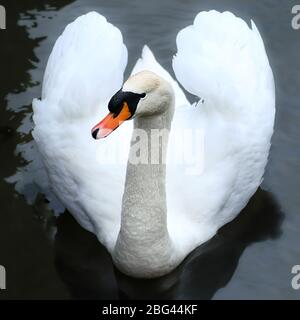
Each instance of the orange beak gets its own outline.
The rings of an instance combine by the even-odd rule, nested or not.
[[[110,113],[102,120],[95,126],[93,127],[92,131],[92,135],[94,139],[98,139],[105,138],[106,137],[116,129],[125,121],[129,119],[132,115],[126,102],[124,102],[121,110],[119,114],[116,116],[112,113]]]

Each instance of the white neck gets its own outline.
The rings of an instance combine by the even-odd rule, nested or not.
[[[165,182],[166,170],[165,158],[167,149],[168,135],[170,129],[174,108],[173,103],[165,113],[143,117],[136,118],[134,124],[134,129],[127,169],[126,179],[122,205],[121,223],[121,227],[113,255],[114,262],[124,273],[138,277],[152,277],[161,275],[170,271],[174,266],[172,244],[168,234],[167,223],[167,212]],[[136,144],[135,132],[141,130],[148,135],[148,163],[143,163],[133,164],[132,161],[136,151],[133,145]],[[151,131],[153,134],[153,129],[163,130],[165,134],[163,139],[151,139]],[[151,150],[159,151],[160,157],[157,158],[156,164],[151,163]]]

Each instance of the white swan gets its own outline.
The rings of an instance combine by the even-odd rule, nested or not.
[[[49,59],[43,82],[42,99],[33,101],[35,127],[33,133],[48,172],[52,190],[83,227],[94,233],[110,252],[117,267],[125,273],[135,277],[156,277],[170,272],[195,248],[213,236],[221,226],[233,219],[247,203],[261,182],[268,155],[273,128],[275,109],[274,86],[272,73],[261,37],[253,22],[251,30],[245,22],[228,12],[222,13],[211,11],[198,14],[193,25],[182,30],[177,37],[178,52],[173,61],[173,68],[178,79],[188,92],[205,99],[191,107],[178,85],[156,61],[150,50],[146,47],[131,76],[122,87],[123,75],[127,60],[127,52],[119,30],[107,22],[104,17],[94,12],[80,17],[68,26],[56,43]],[[132,163],[131,158],[135,155],[133,123],[136,129],[142,128],[149,138],[151,129],[170,129],[168,154],[163,144],[156,141],[150,143],[168,160],[166,166],[161,156],[156,164]],[[181,144],[176,133],[185,129],[190,130],[193,134],[188,140],[192,140],[198,129],[203,140],[195,140],[191,150],[204,161],[200,164],[201,171],[190,171],[187,163],[172,163],[171,149],[183,154],[186,147],[186,140]],[[128,163],[103,163],[102,161],[111,150],[121,145]],[[91,127],[94,138],[105,137],[123,121],[122,125],[106,139],[94,140],[91,136]],[[107,105],[111,112],[99,125],[93,126],[108,113]],[[133,134],[132,146],[130,151],[130,141]],[[132,117],[134,121],[124,121]],[[146,160],[151,156],[146,153]]]

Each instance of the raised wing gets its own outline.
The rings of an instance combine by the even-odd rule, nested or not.
[[[261,182],[267,160],[273,128],[275,108],[274,80],[261,36],[252,21],[252,29],[241,19],[228,12],[221,13],[214,11],[199,13],[195,19],[194,24],[181,30],[177,37],[177,53],[173,60],[173,67],[177,78],[184,88],[201,99],[194,107],[180,112],[176,110],[173,127],[194,130],[195,137],[197,129],[201,139],[192,146],[193,155],[202,156],[197,172],[188,170],[186,164],[178,168],[170,166],[167,174],[168,182],[168,195],[169,223],[171,236],[183,252],[187,252],[213,236],[220,227],[234,218],[246,204]],[[178,146],[179,138],[174,138],[176,132],[172,131],[170,144]]]

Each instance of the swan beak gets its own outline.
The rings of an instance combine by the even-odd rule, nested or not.
[[[101,139],[106,137],[110,134],[116,129],[125,121],[129,119],[132,115],[126,102],[124,102],[121,111],[117,116],[113,113],[110,113],[102,120],[95,126],[93,128],[91,132],[94,139]]]

